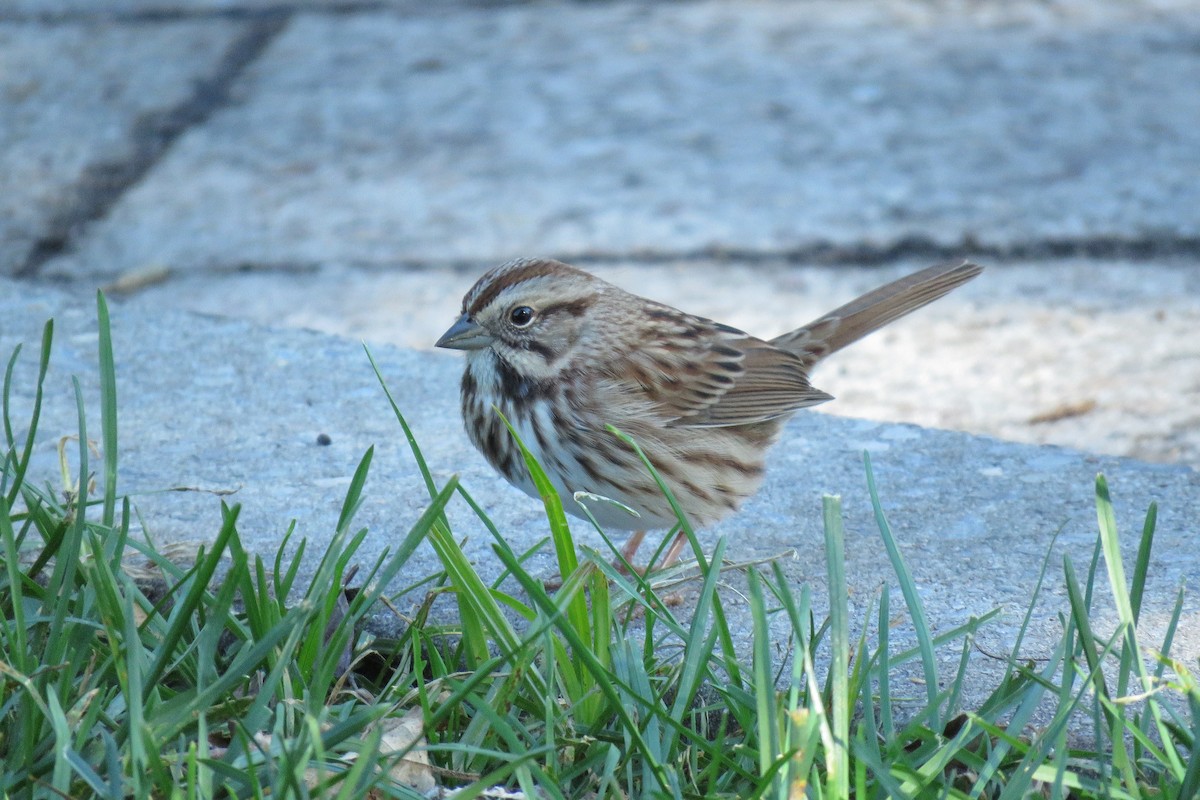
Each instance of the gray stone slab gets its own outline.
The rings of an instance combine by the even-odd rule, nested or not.
[[[1200,339],[1200,271],[1191,259],[1151,262],[1081,260],[988,262],[984,276],[938,304],[845,351],[817,370],[815,383],[838,399],[820,409],[830,413],[988,434],[1008,440],[1065,445],[1093,452],[1200,465]],[[324,331],[357,339],[428,349],[459,308],[460,298],[477,276],[471,270],[371,270],[332,267],[303,272],[187,273],[142,290],[125,301],[145,309],[183,309]],[[876,286],[929,263],[910,259],[875,269],[699,259],[650,264],[628,261],[588,265],[599,276],[646,296],[763,336],[773,336],[799,325]]]
[[[193,82],[211,70],[241,26],[231,22],[212,20],[157,24],[117,24],[101,21],[51,25],[10,23],[0,25],[0,274],[11,274],[23,265],[39,239],[66,235],[54,224],[58,215],[77,201],[75,194],[85,171],[92,168],[102,173],[105,164],[125,162],[135,154],[134,127],[144,115],[173,108],[193,91]]]
[[[1132,559],[1147,503],[1160,502],[1159,523],[1143,614],[1143,640],[1151,646],[1159,641],[1178,586],[1200,582],[1200,549],[1195,546],[1200,508],[1200,474],[1185,467],[1155,465],[904,426],[803,413],[792,421],[771,459],[765,488],[738,515],[701,536],[707,548],[721,535],[729,537],[728,557],[741,561],[796,551],[783,565],[797,585],[808,582],[819,599],[825,591],[820,509],[822,492],[839,493],[844,501],[852,620],[863,620],[881,584],[894,584],[863,485],[862,451],[871,453],[886,511],[916,580],[933,631],[944,631],[998,605],[1004,612],[978,639],[990,654],[1010,648],[1044,555],[1051,552],[1049,584],[1021,654],[1035,659],[1046,654],[1066,606],[1060,576],[1063,553],[1083,568],[1095,544],[1094,476],[1103,471],[1111,482],[1126,559]],[[375,460],[358,521],[371,529],[360,558],[365,564],[406,532],[427,503],[413,461],[358,343],[315,333],[258,327],[246,322],[125,308],[113,314],[121,416],[120,491],[133,493],[152,535],[159,541],[210,539],[218,527],[218,498],[204,492],[151,492],[177,486],[239,490],[227,500],[244,504],[239,527],[249,549],[270,557],[292,519],[318,553],[333,531],[343,493],[363,452],[375,445]],[[518,552],[546,534],[536,503],[501,482],[470,448],[457,420],[458,359],[381,346],[376,355],[440,482],[457,472]],[[27,407],[38,337],[46,317],[56,318],[57,342],[38,451],[38,474],[54,482],[56,439],[76,430],[69,374],[79,374],[88,402],[92,433],[97,429],[94,312],[58,291],[0,281],[0,356],[22,340],[28,349],[17,373],[17,416]],[[487,534],[460,501],[447,512],[457,533],[468,537],[467,550],[486,576],[499,574]],[[1190,593],[1172,653],[1190,663],[1200,656],[1200,602]],[[970,708],[993,684],[1002,664],[977,653],[965,705]],[[423,548],[414,557],[408,580],[437,569],[432,553]],[[728,593],[735,629],[747,631],[744,606]],[[1112,623],[1108,593],[1097,593],[1100,624]],[[530,563],[535,573],[553,574],[552,558],[543,554]],[[891,636],[899,644],[912,641],[907,625],[898,623]],[[580,541],[599,547],[598,536],[576,525]],[[319,432],[332,438],[328,447],[315,444]],[[957,652],[945,652],[946,665],[957,663]]]
[[[421,19],[396,14],[300,15],[245,76],[238,92],[244,101],[193,132],[83,240],[76,254],[49,265],[52,275],[103,277],[159,265],[179,271],[238,265],[384,264],[492,260],[533,253],[566,255],[800,250],[822,246],[883,248],[915,237],[936,247],[1021,247],[1032,241],[1156,240],[1200,236],[1200,184],[1193,179],[1200,141],[1200,62],[1194,48],[1200,17],[1188,4],[1019,4],[1000,10],[913,3],[610,4],[471,9]]]

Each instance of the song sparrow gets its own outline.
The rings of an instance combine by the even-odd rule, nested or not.
[[[809,372],[819,360],[976,277],[982,269],[967,261],[930,267],[881,287],[793,331],[766,342],[731,327],[634,295],[565,263],[545,259],[519,259],[494,268],[481,277],[463,298],[461,315],[435,346],[466,351],[467,359],[461,385],[461,407],[467,434],[493,467],[510,482],[536,498],[537,493],[520,452],[495,410],[501,411],[548,474],[569,513],[583,516],[573,497],[579,490],[614,499],[637,512],[636,517],[612,503],[590,503],[589,509],[604,529],[637,530],[621,552],[631,561],[646,529],[670,528],[677,522],[671,507],[634,451],[605,428],[608,423],[631,436],[644,450],[694,526],[710,526],[736,509],[761,486],[766,452],[794,411],[833,399],[809,384]],[[685,540],[678,535],[663,562],[672,563]]]

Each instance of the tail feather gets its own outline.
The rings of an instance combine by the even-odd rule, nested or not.
[[[903,316],[939,298],[980,274],[981,266],[965,261],[931,266],[878,288],[826,314],[809,324],[773,339],[771,344],[799,355],[808,369],[824,358]]]

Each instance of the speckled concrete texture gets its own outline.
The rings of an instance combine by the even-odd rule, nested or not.
[[[377,453],[361,521],[371,528],[365,560],[405,532],[426,504],[411,458],[356,339],[371,342],[441,481],[457,472],[518,548],[543,535],[537,504],[503,484],[469,448],[457,417],[457,357],[425,351],[456,314],[460,296],[484,269],[517,254],[568,259],[634,291],[763,335],[781,333],[901,273],[965,256],[988,267],[976,282],[822,364],[813,381],[838,399],[790,423],[763,491],[743,512],[702,536],[707,547],[725,534],[735,560],[784,554],[786,574],[823,592],[820,495],[834,491],[845,499],[853,611],[860,618],[882,584],[893,582],[866,501],[861,452],[871,452],[885,505],[938,632],[998,605],[1005,613],[979,639],[990,653],[1007,651],[1044,555],[1052,578],[1022,655],[1037,656],[1057,632],[1063,553],[1085,564],[1094,541],[1093,476],[1109,475],[1127,548],[1133,548],[1147,504],[1160,502],[1159,530],[1143,622],[1153,642],[1180,583],[1197,584],[1200,489],[1200,180],[1200,7],[1192,0],[947,0],[549,3],[237,0],[20,0],[0,5],[0,277],[0,357],[26,343],[14,385],[23,408],[41,324],[57,319],[56,351],[36,469],[48,481],[57,475],[54,441],[76,429],[68,375],[77,374],[95,405],[95,289],[111,295],[121,400],[121,478],[158,542],[211,538],[219,521],[217,490],[234,489],[248,548],[272,554],[292,517],[317,550],[327,541],[355,464],[370,445]],[[482,570],[496,574],[485,530],[457,504],[450,516]],[[1189,596],[1175,648],[1182,659],[1200,656],[1196,600]],[[995,683],[985,656],[966,704]],[[432,553],[420,551],[414,568],[433,570]]]
[[[167,111],[184,103],[196,82],[210,72],[237,32],[237,26],[221,19],[202,23],[191,21],[155,25],[84,21],[47,25],[32,23],[6,24],[0,21],[0,275],[21,271],[40,247],[59,247],[79,223],[70,213],[108,191],[113,173],[121,173],[147,147],[134,132],[147,136],[161,135]]]
[[[913,239],[934,247],[1020,249],[1031,242],[1200,236],[1200,186],[1192,177],[1200,139],[1200,63],[1192,47],[1200,28],[1195,14],[1125,10],[1088,14],[1071,7],[1036,14],[982,15],[916,3],[703,3],[521,6],[422,16],[385,11],[347,15],[297,14],[232,86],[237,102],[188,134],[64,256],[45,265],[44,275],[108,277],[158,264],[178,273],[244,265],[392,265],[504,259],[536,252],[562,255],[721,252],[804,252],[820,247],[885,249]]]
[[[1200,466],[1200,343],[1192,333],[1200,326],[1200,272],[1193,261],[1180,258],[1149,263],[1075,258],[1052,261],[991,262],[982,276],[954,294],[836,355],[817,369],[814,383],[837,398],[820,412],[980,433],[1017,441],[1066,445],[1093,452]],[[457,312],[460,298],[476,277],[473,271],[405,270],[370,271],[331,268],[294,275],[285,280],[275,273],[191,276],[143,290],[127,302],[139,308],[179,307],[334,333],[353,338],[427,349]],[[863,292],[927,263],[908,259],[877,268],[823,267],[777,263],[686,261],[650,265],[627,261],[590,265],[596,273],[635,292],[761,335],[772,336],[808,321]]]
[[[987,652],[1004,653],[1012,646],[1045,556],[1052,566],[1021,655],[1044,656],[1059,633],[1057,614],[1066,607],[1060,569],[1064,554],[1084,569],[1097,539],[1092,481],[1102,471],[1112,485],[1126,558],[1132,560],[1147,505],[1156,500],[1161,508],[1141,627],[1147,642],[1161,640],[1179,585],[1200,582],[1195,520],[1200,518],[1200,475],[1188,467],[1160,465],[901,425],[800,413],[771,454],[765,487],[741,512],[701,536],[709,552],[719,536],[729,537],[727,558],[736,561],[781,557],[785,573],[823,598],[825,574],[820,508],[822,493],[843,497],[852,619],[861,624],[882,585],[889,584],[897,604],[900,596],[875,524],[865,485],[863,453],[870,453],[886,513],[912,571],[934,632],[946,631],[998,606],[1003,612],[979,637]],[[120,491],[130,493],[146,522],[145,533],[158,541],[209,540],[219,527],[221,501],[242,504],[239,531],[253,552],[274,553],[293,518],[309,544],[310,567],[331,539],[353,471],[369,446],[376,452],[357,523],[371,529],[358,560],[367,565],[409,530],[429,502],[415,464],[360,344],[338,337],[181,313],[124,308],[113,313],[120,416]],[[383,371],[439,483],[456,473],[518,553],[548,534],[539,504],[502,481],[471,448],[454,412],[460,366],[455,359],[383,345],[375,350]],[[43,321],[56,319],[55,351],[34,470],[50,478],[57,473],[57,439],[78,429],[70,375],[81,379],[93,430],[98,420],[95,310],[55,291],[0,282],[0,354],[23,340],[27,349],[15,375],[17,420],[29,405]],[[454,502],[447,514],[485,578],[501,572],[486,531],[463,502]],[[1200,656],[1200,603],[1189,594],[1172,653],[1187,662]],[[1003,662],[976,658],[966,707],[992,688]],[[425,576],[438,570],[433,551],[422,545],[406,574]],[[748,609],[730,596],[731,628],[749,633]],[[1111,600],[1103,590],[1097,594],[1097,624],[1112,625]],[[554,558],[544,550],[528,563],[535,573],[554,575]],[[577,524],[578,538],[587,547],[604,547],[598,535]],[[902,624],[890,633],[897,646],[911,645],[911,629]],[[376,621],[385,630],[398,624],[389,616]],[[317,445],[322,432],[332,443]]]

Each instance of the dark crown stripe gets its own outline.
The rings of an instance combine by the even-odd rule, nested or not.
[[[538,278],[561,273],[566,266],[551,260],[538,260],[526,262],[520,262],[509,270],[500,269],[488,282],[479,284],[471,293],[474,297],[470,301],[470,305],[463,310],[470,316],[474,316],[493,302],[506,289],[524,282]]]

